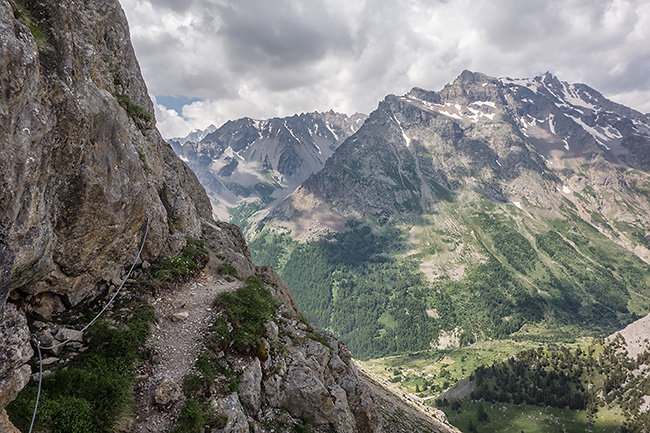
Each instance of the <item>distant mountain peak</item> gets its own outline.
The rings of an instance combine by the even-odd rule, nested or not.
[[[495,79],[483,73],[477,72],[473,72],[468,70],[464,70],[457,78],[454,82],[471,83],[482,83],[492,81]]]
[[[179,156],[190,165],[208,191],[219,218],[229,219],[227,209],[254,202],[256,207],[264,207],[258,201],[268,204],[286,196],[313,173],[321,169],[327,160],[341,143],[360,128],[367,116],[359,114],[349,116],[331,111],[322,113],[312,112],[261,120],[246,117],[228,121],[219,128],[207,134],[198,141],[189,141],[182,145],[171,143]]]
[[[204,129],[196,129],[191,132],[185,137],[177,137],[167,140],[171,142],[178,142],[181,146],[190,141],[199,141],[203,138],[210,133],[215,131],[217,128],[214,124],[210,124],[209,126]]]
[[[623,189],[625,182],[618,168],[624,167],[650,171],[650,123],[647,116],[609,100],[597,91],[583,84],[563,82],[549,72],[533,78],[497,78],[466,70],[452,83],[437,92],[415,87],[403,96],[388,95],[370,115],[364,126],[339,148],[321,171],[313,175],[295,194],[317,198],[332,215],[330,219],[337,228],[348,216],[383,221],[430,212],[441,199],[466,185],[474,185],[475,191],[499,203],[524,201],[517,178],[532,177],[549,189],[540,196],[526,198],[533,204],[559,192],[574,198],[581,187],[569,185],[585,181],[584,175]],[[290,196],[277,210],[276,215],[296,215],[291,208],[304,199]],[[589,203],[590,212],[599,211],[594,201]],[[571,172],[581,172],[583,177],[572,178]],[[311,198],[306,203],[315,204]]]

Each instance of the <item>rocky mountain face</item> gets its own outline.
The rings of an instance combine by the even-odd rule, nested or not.
[[[411,296],[422,317],[414,318],[413,307],[394,306],[394,296],[374,300],[381,310],[369,320],[371,332],[358,340],[360,345],[371,336],[380,339],[414,320],[431,330],[425,333],[434,347],[461,344],[481,337],[490,328],[501,336],[519,331],[524,323],[568,323],[581,316],[580,330],[604,326],[607,333],[650,311],[650,179],[648,157],[650,150],[650,116],[614,103],[586,85],[562,82],[549,73],[530,79],[495,78],[466,71],[439,92],[415,88],[403,96],[388,95],[357,132],[348,138],[319,171],[311,176],[257,225],[259,251],[254,247],[255,257],[271,260],[290,285],[302,309],[339,334],[350,326],[340,327],[334,313],[342,300],[331,287],[349,286],[352,275],[335,276],[337,256],[328,256],[342,236],[330,236],[350,229],[350,219],[370,225],[377,234],[392,226],[405,236],[400,247],[369,258],[371,264],[390,256],[395,262],[416,264],[418,271],[413,276],[423,291]],[[330,270],[321,282],[326,301],[304,301],[309,298],[303,270],[292,261],[298,256],[314,258]],[[291,233],[284,253],[271,252],[269,233]],[[328,244],[315,244],[317,239],[335,239]],[[479,321],[499,310],[495,315],[479,325]],[[362,283],[353,283],[354,290],[361,290]],[[609,318],[598,325],[592,324],[605,316]],[[393,321],[398,314],[403,317],[403,323]],[[463,313],[454,306],[466,305]],[[364,309],[360,302],[352,310]]]
[[[179,160],[154,127],[151,104],[134,55],[123,13],[117,2],[94,2],[67,8],[35,2],[21,16],[29,13],[39,36],[35,37],[14,13],[11,4],[2,2],[3,67],[1,110],[1,186],[2,300],[9,299],[46,317],[81,301],[120,276],[125,265],[134,258],[148,221],[150,228],[144,258],[150,260],[161,255],[175,254],[183,247],[185,235],[199,236],[201,216],[210,218],[209,201],[193,173]],[[173,223],[179,229],[171,235],[169,226]]]
[[[249,212],[259,210],[275,200],[284,198],[313,173],[321,169],[337,147],[360,127],[365,119],[365,115],[357,114],[350,117],[330,111],[326,113],[316,112],[266,120],[256,120],[245,118],[227,122],[217,130],[206,135],[200,140],[171,140],[175,151],[194,171],[210,196],[217,215],[228,219],[228,209],[243,204],[248,205]]]
[[[640,228],[646,226],[648,201],[644,193],[650,144],[650,120],[648,116],[612,102],[588,86],[561,82],[550,74],[530,79],[491,78],[482,74],[466,71],[439,93],[416,88],[402,97],[389,95],[370,116],[360,131],[344,143],[322,171],[313,176],[275,212],[273,217],[282,218],[313,207],[294,204],[312,198],[338,219],[366,217],[380,223],[417,215],[435,213],[440,202],[447,201],[451,194],[476,193],[494,202],[556,207],[563,197],[574,203],[583,215],[595,211],[607,219],[627,210],[609,204],[611,194],[635,204],[635,216],[629,215],[624,220],[640,218],[635,225]]]

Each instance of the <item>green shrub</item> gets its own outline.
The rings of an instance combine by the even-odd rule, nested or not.
[[[49,400],[42,406],[42,417],[48,424],[53,425],[52,433],[85,433],[91,431],[96,427],[93,424],[93,409],[90,403],[86,399],[74,397],[63,396],[56,400]]]
[[[294,433],[311,433],[311,426],[305,422],[304,421],[300,423],[293,426],[293,429],[292,429]]]
[[[150,268],[146,270],[145,275],[139,279],[139,283],[150,289],[154,292],[167,286],[173,282],[183,280],[190,276],[195,274],[206,265],[209,259],[209,252],[202,241],[194,238],[188,237],[186,240],[187,244],[178,256],[168,258],[164,258],[153,263]]]
[[[119,105],[124,109],[127,114],[134,122],[138,128],[142,130],[151,129],[153,126],[153,116],[141,106],[134,103],[128,95],[114,93],[113,95],[116,99]]]
[[[192,398],[188,398],[179,416],[176,426],[172,429],[172,433],[203,433],[205,422],[205,414],[203,409],[199,403]]]
[[[205,388],[203,378],[195,373],[191,373],[184,376],[183,383],[183,389],[185,394],[193,398],[198,398],[204,395]]]
[[[207,349],[202,352],[198,357],[194,366],[198,373],[187,374],[184,378],[183,387],[185,395],[192,398],[207,397],[213,388],[213,385],[217,384],[217,391],[222,394],[239,391],[239,375],[229,367],[223,359],[218,358],[214,351]]]
[[[231,325],[233,329],[227,337],[232,343],[232,347],[241,353],[258,355],[262,346],[261,340],[265,333],[264,325],[270,318],[279,305],[268,290],[264,288],[261,280],[254,275],[246,280],[248,284],[234,292],[228,292],[220,294],[215,301],[216,305],[223,308],[226,319]]]
[[[218,429],[222,429],[226,427],[228,422],[229,418],[228,414],[224,413],[220,413],[215,417],[214,428]]]
[[[137,150],[138,156],[142,164],[142,167],[146,174],[151,174],[152,172],[151,168],[148,165],[146,160],[146,156],[144,152],[138,149]]]
[[[220,274],[234,276],[232,277],[239,278],[238,272],[236,268],[233,266],[227,263],[223,263],[218,267],[218,271]]]
[[[226,413],[221,413],[213,415],[209,403],[199,403],[193,398],[188,398],[180,414],[176,425],[171,431],[171,433],[202,433],[216,429],[221,429],[226,427],[229,418]]]

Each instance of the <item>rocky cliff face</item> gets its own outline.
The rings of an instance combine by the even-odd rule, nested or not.
[[[209,202],[195,176],[176,157],[154,127],[153,110],[131,46],[125,18],[118,3],[105,1],[69,3],[65,8],[46,2],[25,2],[28,8],[17,15],[24,17],[29,14],[36,38],[14,13],[9,2],[2,2],[2,87],[5,91],[0,99],[0,154],[0,201],[2,205],[0,216],[1,273],[3,277],[0,298],[8,297],[45,316],[77,303],[121,276],[124,266],[133,260],[148,220],[151,230],[143,256],[148,259],[177,252],[183,245],[185,235],[199,235],[201,216],[209,218],[211,214]]]
[[[131,46],[125,17],[117,1],[68,2],[64,5],[42,1],[26,1],[19,9],[4,0],[0,5],[0,89],[0,248],[0,303],[2,368],[0,372],[0,407],[4,407],[25,384],[30,368],[24,364],[31,354],[23,312],[34,312],[46,318],[106,290],[124,274],[124,267],[133,262],[148,222],[150,229],[143,257],[148,260],[178,252],[183,246],[187,235],[199,236],[202,217],[212,216],[209,201],[193,173],[179,161],[154,127],[153,110]]]

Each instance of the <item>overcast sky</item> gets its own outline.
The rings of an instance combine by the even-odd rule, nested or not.
[[[132,39],[150,94],[155,98],[158,126],[165,138],[184,136],[192,130],[246,116],[261,119],[310,111],[371,112],[388,93],[403,94],[415,86],[437,91],[466,69],[494,76],[531,77],[550,71],[564,81],[587,83],[609,98],[645,113],[650,112],[650,3],[646,0],[265,0],[120,0],[129,20]]]

